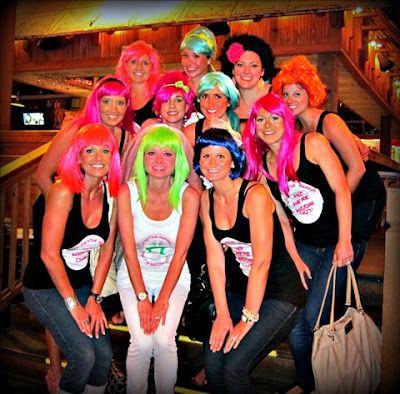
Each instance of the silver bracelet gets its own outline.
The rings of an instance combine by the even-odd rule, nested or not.
[[[241,320],[244,322],[251,322],[255,323],[258,322],[259,318],[259,314],[258,313],[256,314],[253,313],[245,307],[243,307],[242,312]]]
[[[64,299],[64,301],[68,310],[70,311],[75,308],[75,307],[79,305],[79,302],[75,294],[72,296]]]

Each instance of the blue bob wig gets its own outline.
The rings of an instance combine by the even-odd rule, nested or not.
[[[230,177],[232,179],[236,179],[242,175],[246,166],[246,159],[243,151],[237,144],[235,140],[227,130],[218,128],[211,128],[204,131],[197,139],[194,149],[193,168],[197,174],[202,175],[200,167],[201,150],[206,147],[211,146],[218,146],[226,148],[230,153],[235,167],[231,170]]]

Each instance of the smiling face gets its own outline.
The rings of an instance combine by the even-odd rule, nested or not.
[[[282,91],[282,96],[284,100],[288,105],[294,116],[297,116],[304,112],[309,106],[309,96],[307,90],[303,88],[301,84],[288,84],[283,86]]]
[[[150,176],[157,178],[162,178],[171,176],[173,174],[175,167],[176,154],[173,150],[167,147],[154,146],[154,147],[147,149],[144,154],[144,165],[146,173]]]
[[[200,97],[200,105],[201,111],[206,118],[210,118],[227,119],[227,115],[226,113],[229,106],[229,101],[227,97],[223,94],[217,84],[213,88],[203,93]]]
[[[209,181],[214,182],[225,179],[225,178],[229,178],[232,169],[235,166],[231,154],[227,148],[219,146],[214,145],[210,145],[201,149],[199,163],[201,172]]]
[[[211,63],[211,59],[205,55],[194,52],[187,48],[185,48],[181,53],[181,63],[186,74],[190,79],[199,79],[208,72],[208,69]]]
[[[86,147],[81,151],[79,155],[79,159],[80,165],[86,175],[101,178],[107,175],[109,168],[112,156],[110,149],[106,147],[97,145],[91,145]]]
[[[256,52],[250,51],[244,51],[237,62],[235,64],[232,72],[234,77],[237,84],[240,89],[249,89],[254,88],[262,77],[264,73],[261,60],[259,56]]]
[[[259,138],[263,141],[270,146],[280,143],[283,136],[284,130],[284,121],[282,117],[276,114],[269,112],[262,108],[261,108],[257,115],[256,120],[256,133]]]
[[[144,55],[139,58],[132,58],[127,62],[126,67],[126,71],[132,83],[145,83],[149,80],[152,68],[150,58],[146,55]]]
[[[185,99],[183,95],[178,93],[174,94],[166,101],[162,102],[160,110],[160,114],[162,118],[162,121],[170,126],[181,128],[182,124],[185,114],[187,110],[187,105]]]
[[[125,97],[121,96],[104,96],[100,99],[99,106],[100,118],[102,123],[109,128],[113,128],[121,123],[125,115],[127,108],[127,103]]]

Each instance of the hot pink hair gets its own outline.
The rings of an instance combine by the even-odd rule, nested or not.
[[[299,55],[289,59],[280,65],[280,71],[274,78],[272,82],[272,88],[275,93],[282,94],[282,90],[285,85],[294,84],[300,84],[307,92],[309,97],[310,105],[319,109],[324,104],[327,98],[327,87],[320,79],[317,68],[303,55]]]
[[[281,192],[288,193],[288,180],[297,180],[297,176],[293,165],[295,149],[297,143],[300,135],[294,128],[295,123],[293,114],[282,98],[278,95],[274,93],[269,93],[256,101],[251,108],[249,117],[242,135],[243,143],[243,147],[247,161],[247,167],[244,177],[247,179],[256,179],[261,174],[272,180],[277,180]],[[261,108],[283,118],[284,126],[284,131],[277,159],[277,179],[275,179],[265,170],[263,161],[265,154],[269,149],[269,146],[258,137],[256,131],[256,119]]]
[[[120,157],[115,139],[109,130],[103,124],[88,124],[80,129],[71,142],[70,146],[66,150],[61,157],[57,169],[58,177],[64,183],[75,193],[82,193],[84,185],[84,174],[80,166],[79,160],[79,156],[83,149],[92,145],[96,145],[108,148],[111,154],[111,160],[107,177],[109,186],[110,196],[116,196],[118,192],[120,184],[121,168]]]
[[[86,100],[84,108],[81,115],[76,121],[76,125],[79,129],[84,125],[91,123],[101,123],[100,110],[100,100],[105,96],[121,96],[125,98],[127,107],[124,117],[119,126],[124,128],[132,134],[134,133],[133,128],[133,121],[131,107],[131,100],[130,89],[124,81],[116,76],[112,75],[107,75],[98,81],[90,94]]]
[[[196,96],[194,92],[190,88],[188,84],[188,78],[186,74],[180,71],[176,70],[171,70],[161,75],[156,84],[155,91],[155,98],[153,106],[153,109],[156,114],[159,115],[161,111],[161,104],[166,101],[170,99],[173,94],[181,94],[184,98],[187,105],[186,116],[189,118],[194,108],[194,104],[193,103]]]
[[[142,40],[137,40],[128,46],[124,48],[120,56],[118,63],[116,67],[116,74],[122,79],[130,86],[131,85],[131,81],[128,74],[126,70],[126,64],[132,59],[139,60],[142,56],[146,55],[149,57],[151,66],[150,79],[147,81],[146,98],[149,99],[154,95],[156,82],[159,77],[161,70],[161,59],[159,54],[157,50]]]

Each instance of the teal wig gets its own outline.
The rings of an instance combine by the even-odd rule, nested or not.
[[[221,72],[209,72],[201,78],[197,90],[197,97],[200,101],[200,97],[206,92],[212,89],[217,85],[221,91],[227,98],[230,104],[230,105],[227,109],[227,114],[232,128],[236,131],[240,131],[240,121],[238,116],[234,111],[237,107],[239,103],[240,94],[238,90],[235,86],[231,78]]]
[[[179,208],[180,198],[180,191],[190,172],[190,166],[185,152],[184,145],[181,135],[177,130],[166,125],[159,124],[150,126],[139,133],[135,140],[135,144],[137,151],[136,159],[133,165],[134,177],[137,182],[140,201],[145,205],[147,201],[147,189],[148,177],[145,169],[144,160],[144,156],[147,150],[157,146],[161,148],[168,148],[175,152],[176,158],[174,172],[172,176],[172,183],[169,194],[169,199],[171,206],[175,209]]]
[[[214,35],[212,31],[205,27],[201,26],[193,29],[188,32],[185,36],[180,46],[180,52],[187,48],[193,52],[198,54],[202,54],[209,58],[214,59],[216,54],[217,48],[216,40]]]

